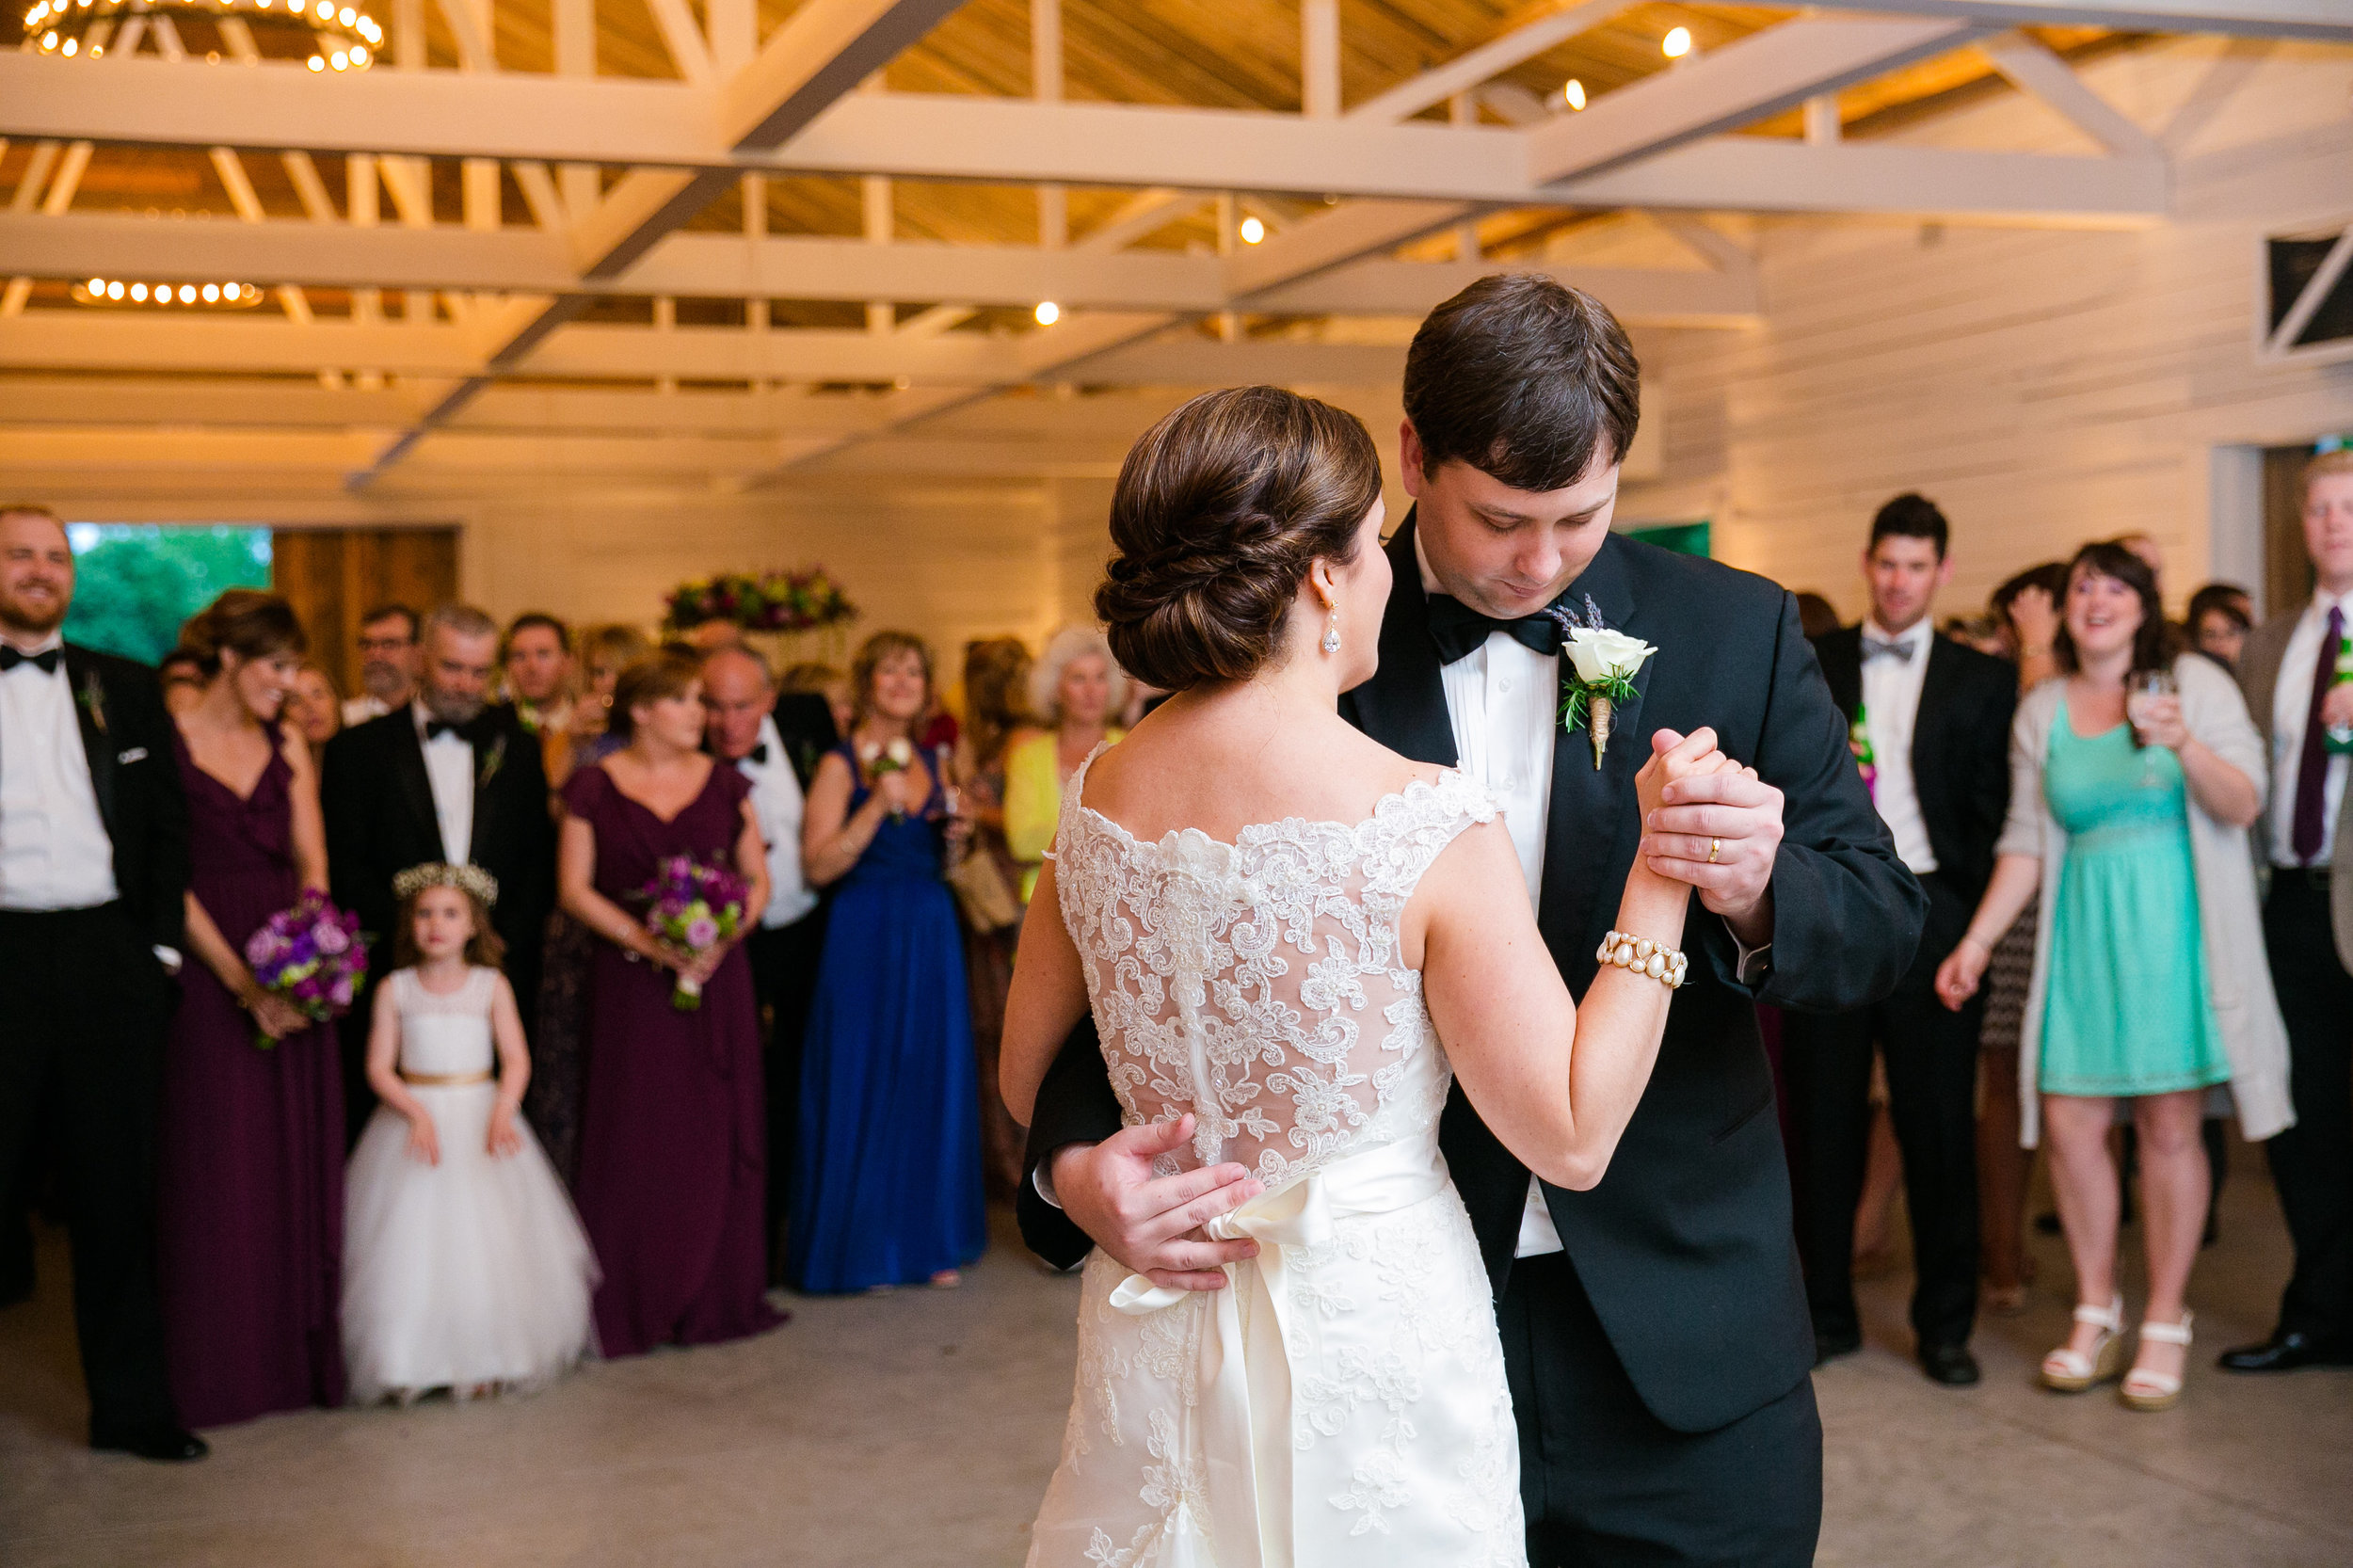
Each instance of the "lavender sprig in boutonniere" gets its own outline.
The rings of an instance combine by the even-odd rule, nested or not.
[[[1636,637],[1606,628],[1599,607],[1588,595],[1583,615],[1566,606],[1556,606],[1545,613],[1561,626],[1564,637],[1560,719],[1564,730],[1573,732],[1583,725],[1591,731],[1595,770],[1602,766],[1616,707],[1636,700],[1633,678],[1657,649]]]
[[[93,669],[87,671],[76,696],[77,703],[88,715],[93,728],[101,734],[107,733],[108,728],[105,712],[104,687],[97,671]]]

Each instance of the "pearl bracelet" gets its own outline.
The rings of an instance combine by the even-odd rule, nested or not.
[[[1596,954],[1600,962],[1657,980],[1671,991],[1682,987],[1688,972],[1688,957],[1682,952],[1647,938],[1640,938],[1613,929],[1606,936]]]

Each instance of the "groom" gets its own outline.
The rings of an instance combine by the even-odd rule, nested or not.
[[[1675,1000],[1654,1076],[1604,1182],[1581,1194],[1534,1182],[1457,1091],[1445,1111],[1440,1142],[1491,1272],[1520,1437],[1529,1558],[1533,1564],[1810,1563],[1821,1512],[1821,1434],[1809,1377],[1815,1349],[1792,1235],[1788,1181],[1753,1002],[1825,1012],[1863,1007],[1889,994],[1913,958],[1925,902],[1872,808],[1790,596],[1763,579],[1634,543],[1610,532],[1619,464],[1637,424],[1639,368],[1621,326],[1592,298],[1540,276],[1494,276],[1437,308],[1417,332],[1406,363],[1401,471],[1417,504],[1387,547],[1396,579],[1381,635],[1379,673],[1341,699],[1343,715],[1409,758],[1463,768],[1502,804],[1549,950],[1574,994],[1592,983],[1598,948],[1642,834],[1632,780],[1654,734],[1714,726],[1724,751],[1758,773],[1688,781],[1649,829],[1658,869],[1692,885],[1713,916],[1690,925],[1691,981]],[[1036,1101],[1020,1215],[1025,1238],[1044,1258],[1067,1266],[1096,1243],[1134,1271],[1208,1289],[1255,1244],[1197,1240],[1197,1225],[1241,1201],[1206,1173],[1153,1179],[1150,1159],[1171,1147],[1170,1125],[1124,1130],[1092,1029],[1083,1026],[1065,1046]],[[1555,602],[1656,645],[1598,760],[1590,731],[1558,727],[1561,668]]]

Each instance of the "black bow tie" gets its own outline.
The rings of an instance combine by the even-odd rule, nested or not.
[[[35,654],[26,654],[12,646],[0,644],[0,673],[6,673],[24,664],[33,664],[44,674],[55,674],[60,664],[62,649],[55,647]]]
[[[1428,623],[1442,664],[1456,662],[1481,647],[1492,632],[1501,632],[1540,654],[1557,655],[1561,648],[1563,632],[1560,623],[1546,611],[1510,620],[1487,616],[1449,595],[1433,594],[1428,598]]]
[[[428,716],[424,728],[424,738],[428,743],[444,734],[453,734],[473,745],[479,745],[484,738],[481,718],[465,721],[453,721]]]
[[[759,765],[766,765],[771,752],[765,743],[758,743],[740,760]]]

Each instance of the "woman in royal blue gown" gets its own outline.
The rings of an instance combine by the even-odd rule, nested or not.
[[[834,902],[806,1040],[799,1137],[787,1246],[789,1277],[805,1292],[841,1292],[921,1283],[952,1287],[985,1244],[972,1046],[959,927],[942,872],[947,796],[936,760],[912,747],[912,731],[931,701],[932,664],[928,648],[913,635],[883,631],[865,642],[853,666],[856,712],[848,741],[823,760],[808,792],[803,853],[810,883],[834,888]]]

